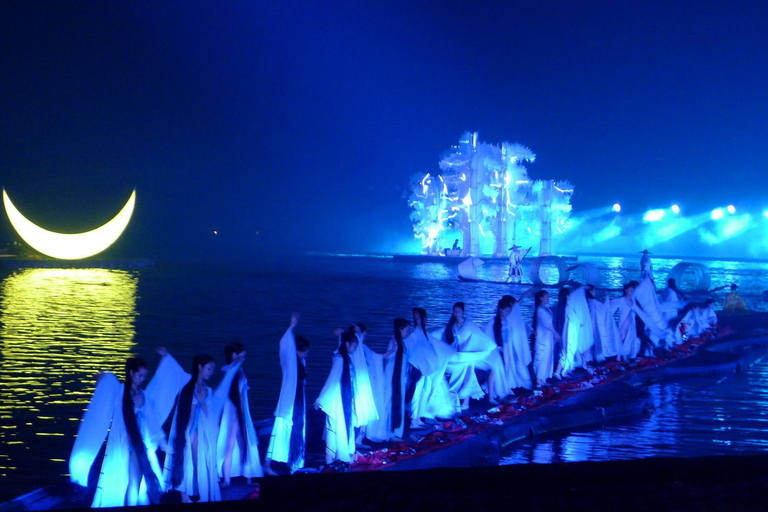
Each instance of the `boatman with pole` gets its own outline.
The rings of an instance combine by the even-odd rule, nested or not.
[[[648,277],[653,281],[653,271],[652,262],[650,256],[651,253],[646,249],[641,252],[642,255],[640,263],[641,271],[641,280]]]
[[[522,273],[521,264],[523,260],[527,255],[531,248],[527,249],[522,253],[519,251],[520,247],[515,244],[509,249],[512,251],[509,257],[509,272],[506,281],[510,281],[521,282],[522,278]]]

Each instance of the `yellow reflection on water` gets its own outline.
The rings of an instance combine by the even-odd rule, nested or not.
[[[0,285],[0,416],[9,428],[0,429],[0,472],[19,471],[19,475],[55,470],[61,474],[72,443],[62,441],[62,436],[70,440],[76,431],[79,419],[92,393],[96,374],[101,370],[119,373],[134,346],[137,285],[137,275],[128,271],[105,269],[21,269],[4,279]]]

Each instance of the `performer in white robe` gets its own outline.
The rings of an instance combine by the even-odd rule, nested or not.
[[[421,420],[426,419],[434,420],[452,418],[460,409],[457,395],[450,392],[445,375],[449,361],[456,352],[452,347],[428,333],[426,329],[427,312],[421,308],[413,308],[413,315],[415,327],[410,335],[404,340],[409,354],[409,361],[412,365],[417,366],[422,375],[415,385],[413,397],[411,401],[411,428],[420,428],[424,426]]]
[[[536,387],[540,387],[546,384],[548,379],[553,377],[554,371],[554,347],[555,341],[559,339],[560,335],[554,327],[553,319],[553,315],[549,307],[549,293],[545,290],[539,290],[535,295],[535,301],[533,321],[534,361],[534,373],[536,380]]]
[[[579,286],[570,293],[568,303],[568,307],[572,311],[565,313],[570,323],[568,327],[569,345],[571,339],[575,339],[577,349],[576,352],[576,360],[582,368],[587,368],[587,364],[592,358],[592,349],[595,342],[592,313],[587,302],[586,286]]]
[[[640,348],[640,341],[637,335],[636,318],[636,312],[633,297],[635,287],[633,283],[628,283],[624,285],[623,296],[618,298],[612,299],[610,303],[610,310],[612,315],[618,308],[619,314],[618,326],[620,343],[619,348],[619,360],[628,361],[634,360],[637,356]]]
[[[219,476],[223,479],[222,486],[229,486],[231,477],[243,476],[248,479],[264,476],[258,448],[258,437],[251,418],[248,397],[248,382],[241,368],[232,382],[227,399],[224,405],[218,438],[217,451],[218,470]],[[245,347],[240,343],[232,343],[225,347],[225,356],[227,365],[221,369],[226,373],[234,362],[235,355],[244,360],[245,354]]]
[[[716,327],[718,323],[717,315],[713,308],[714,304],[714,300],[710,298],[705,301],[704,306],[702,312],[706,322],[710,327]]]
[[[217,448],[220,418],[233,380],[242,363],[242,359],[237,358],[224,375],[215,391],[204,383],[214,374],[215,365],[211,356],[205,355],[195,355],[192,362],[192,374],[178,395],[168,443],[169,449],[164,464],[163,475],[167,489],[179,491],[182,495],[182,500],[206,502],[221,500],[221,496],[218,477]]]
[[[531,350],[526,328],[518,302],[513,297],[503,298],[498,302],[496,314],[492,320],[486,324],[484,331],[487,336],[494,340],[501,351],[507,383],[513,389],[518,388],[533,389],[529,367],[532,360]]]
[[[293,312],[289,326],[279,343],[279,353],[282,372],[282,384],[278,403],[274,414],[275,418],[265,461],[264,470],[266,474],[275,475],[270,463],[274,461],[287,464],[291,472],[304,468],[306,432],[306,402],[305,397],[306,375],[306,358],[309,348],[309,341],[303,337],[294,335],[294,328],[298,324],[299,314]]]
[[[314,405],[315,409],[321,409],[326,415],[325,429],[323,437],[326,443],[326,464],[338,460],[349,463],[353,462],[355,451],[355,436],[354,427],[357,422],[355,416],[355,392],[355,367],[351,356],[358,349],[359,341],[354,332],[346,331],[341,334],[341,342],[338,350],[334,354],[330,373],[323,388]]]
[[[562,336],[563,347],[556,375],[559,379],[570,373],[575,367],[577,362],[581,366],[585,366],[583,354],[591,350],[594,340],[592,332],[592,322],[586,298],[584,287],[578,287],[569,293],[565,310],[565,324]]]
[[[186,375],[163,348],[157,350],[163,357],[154,377],[145,391],[140,388],[147,374],[146,363],[141,358],[131,358],[126,363],[126,384],[121,384],[113,374],[100,374],[93,397],[80,425],[69,462],[70,478],[73,483],[87,487],[90,470],[107,437],[107,445],[94,498],[92,504],[93,508],[130,506],[158,503],[164,489],[161,470],[156,453],[158,449],[167,450],[167,445],[162,427],[173,406],[173,401],[179,388],[173,383],[186,382]],[[124,413],[133,414],[134,426],[128,427],[127,423],[131,421]],[[139,439],[133,439],[129,431],[139,432]]]
[[[351,332],[355,334],[359,342],[358,349],[351,353],[352,360],[355,370],[355,427],[363,429],[372,421],[378,419],[378,414],[373,395],[364,346],[364,341],[367,334],[367,327],[363,324],[357,324],[350,327]]]
[[[374,397],[379,418],[369,423],[367,430],[367,438],[375,442],[380,442],[402,439],[405,422],[405,398],[407,383],[409,357],[404,340],[411,334],[411,327],[408,321],[398,317],[394,322],[394,335],[389,344],[387,351],[383,354],[379,354],[371,350],[366,350],[366,359],[369,364],[369,371]]]
[[[594,360],[598,363],[617,357],[619,353],[619,339],[618,332],[610,305],[610,297],[606,295],[605,301],[601,302],[594,298],[588,298],[588,302],[593,320],[593,330],[595,341],[595,346],[593,350]]]
[[[451,358],[448,365],[449,381],[449,391],[456,393],[461,402],[462,409],[468,409],[470,398],[480,399],[487,393],[492,404],[497,403],[511,393],[511,386],[507,383],[506,374],[500,353],[494,340],[490,338],[475,324],[464,317],[464,302],[457,302],[453,307],[453,314],[443,334],[443,341],[455,348],[456,352]],[[484,389],[479,384],[475,373],[476,369],[490,371]]]

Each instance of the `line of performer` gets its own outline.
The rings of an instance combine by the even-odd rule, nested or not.
[[[526,322],[520,307],[522,297],[504,296],[499,299],[492,319],[483,327],[466,317],[464,302],[454,303],[449,321],[443,327],[429,328],[427,311],[415,306],[410,320],[396,317],[388,347],[382,354],[366,346],[367,328],[361,323],[334,332],[338,339],[329,375],[313,406],[326,414],[324,433],[327,463],[353,463],[364,442],[375,443],[402,440],[406,429],[434,428],[441,420],[457,417],[474,400],[486,399],[491,404],[503,403],[516,395],[534,393],[576,372],[591,372],[604,361],[633,361],[640,357],[661,357],[672,347],[717,325],[712,299],[701,305],[684,300],[672,279],[659,298],[649,271],[640,280],[625,284],[621,296],[597,298],[599,291],[590,285],[560,289],[555,305],[544,288],[534,292],[533,316]],[[292,473],[304,467],[307,430],[306,361],[310,342],[295,332],[300,316],[295,312],[278,346],[283,379],[263,468],[248,403],[248,382],[241,367],[246,355],[245,346],[236,342],[225,347],[225,364],[219,384],[213,389],[206,383],[216,372],[212,356],[195,355],[188,374],[164,348],[159,348],[160,362],[150,383],[144,388],[149,366],[142,358],[127,359],[123,383],[113,374],[100,374],[92,400],[81,423],[70,460],[71,481],[87,487],[91,469],[107,438],[93,506],[104,507],[159,503],[172,497],[184,501],[217,501],[233,477],[253,478],[275,473],[277,463]]]

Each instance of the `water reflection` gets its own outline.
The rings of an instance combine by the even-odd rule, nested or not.
[[[512,445],[505,454],[502,464],[571,462],[700,455],[724,455],[738,453],[761,453],[768,449],[768,413],[764,412],[768,397],[768,362],[762,360],[747,369],[744,375],[733,375],[717,381],[714,377],[689,379],[652,385],[648,390],[653,396],[656,409],[650,417],[627,423],[571,432],[561,436],[543,437]]]
[[[134,345],[137,275],[126,271],[105,269],[22,269],[7,277],[0,285],[0,405],[0,476],[28,477],[42,472],[54,475],[66,473],[66,459],[72,442],[62,442],[62,438],[71,438],[93,389],[94,377],[99,370],[119,371]],[[39,459],[39,463],[29,464],[29,458]]]

